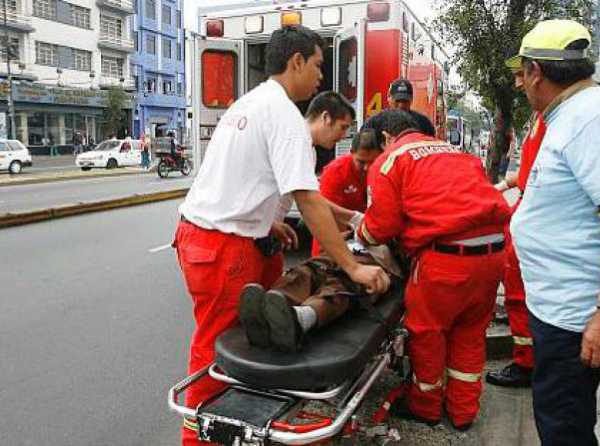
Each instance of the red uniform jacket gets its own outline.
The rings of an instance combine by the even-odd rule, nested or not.
[[[384,243],[395,237],[399,238],[408,254],[412,255],[431,244],[434,240],[449,241],[464,239],[495,233],[502,233],[504,224],[508,221],[510,214],[509,208],[501,193],[490,184],[478,158],[461,152],[447,143],[439,141],[420,133],[413,132],[399,137],[374,163],[369,178],[369,184],[372,202],[358,232],[363,241],[372,244]]]
[[[364,212],[367,204],[367,182],[366,177],[361,175],[358,169],[355,165],[351,154],[347,154],[336,159],[326,166],[320,178],[320,191],[323,196],[332,202],[347,209]],[[319,254],[320,248],[316,240],[313,240],[311,255],[315,256]]]

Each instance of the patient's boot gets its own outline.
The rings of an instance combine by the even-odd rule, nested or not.
[[[265,294],[264,301],[264,314],[270,330],[270,341],[272,346],[276,349],[285,352],[295,352],[300,351],[303,334],[303,330],[293,306],[289,303],[287,298],[282,292],[275,290],[270,290]]]
[[[265,290],[260,284],[249,284],[244,287],[240,296],[240,301],[239,318],[250,344],[264,348],[270,345],[269,325],[267,323],[264,313],[264,306]]]

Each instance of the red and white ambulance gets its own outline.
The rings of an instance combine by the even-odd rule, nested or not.
[[[389,84],[400,76],[412,80],[414,91],[413,109],[427,115],[433,122],[440,138],[446,139],[446,105],[445,96],[448,74],[448,56],[407,4],[400,0],[379,1],[357,0],[308,0],[299,2],[223,10],[199,17],[200,32],[188,39],[188,53],[191,84],[191,127],[192,146],[200,148],[200,158],[219,119],[232,102],[264,80],[265,50],[271,33],[282,26],[301,24],[318,32],[326,42],[321,90],[338,90],[354,105],[357,112],[356,129],[368,117],[387,107],[387,95]],[[337,145],[337,155],[346,152],[349,147],[349,139]]]

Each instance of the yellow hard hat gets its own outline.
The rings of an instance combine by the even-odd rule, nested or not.
[[[588,30],[582,25],[575,21],[569,20],[548,20],[540,22],[528,33],[524,37],[518,55],[512,57],[506,61],[506,66],[513,70],[518,70],[521,66],[523,57],[541,60],[577,60],[587,58],[587,48],[574,50],[566,49],[570,44],[578,40],[586,40],[588,43],[588,48],[591,41],[591,36]]]

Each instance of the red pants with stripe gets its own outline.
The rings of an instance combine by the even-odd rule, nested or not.
[[[513,361],[519,366],[532,369],[534,364],[533,357],[533,348],[532,337],[528,323],[528,312],[525,301],[525,291],[518,260],[513,244],[509,243],[506,249],[506,268],[503,281],[505,290],[505,306],[514,343],[513,348]]]
[[[215,340],[223,332],[238,323],[238,307],[240,291],[246,284],[254,282],[269,287],[275,279],[276,272],[272,268],[283,264],[283,256],[279,259],[271,258],[268,263],[255,246],[252,239],[199,228],[187,222],[181,222],[176,230],[175,243],[179,263],[189,292],[192,298],[194,317],[196,325],[191,341],[188,368],[188,376],[213,362]],[[208,377],[197,382],[186,391],[185,401],[186,407],[194,407],[224,389],[225,385]],[[200,445],[195,431],[183,427],[182,432],[182,445],[187,446]]]
[[[504,252],[485,255],[463,256],[439,253],[429,250],[422,254],[416,263],[406,289],[406,308],[405,325],[409,333],[409,355],[413,369],[413,381],[408,392],[408,404],[412,412],[419,417],[434,421],[440,419],[444,400],[448,415],[456,426],[472,422],[478,414],[480,397],[482,389],[481,375],[485,362],[485,334],[492,317],[498,286],[504,272]],[[445,388],[444,381],[447,376]]]

